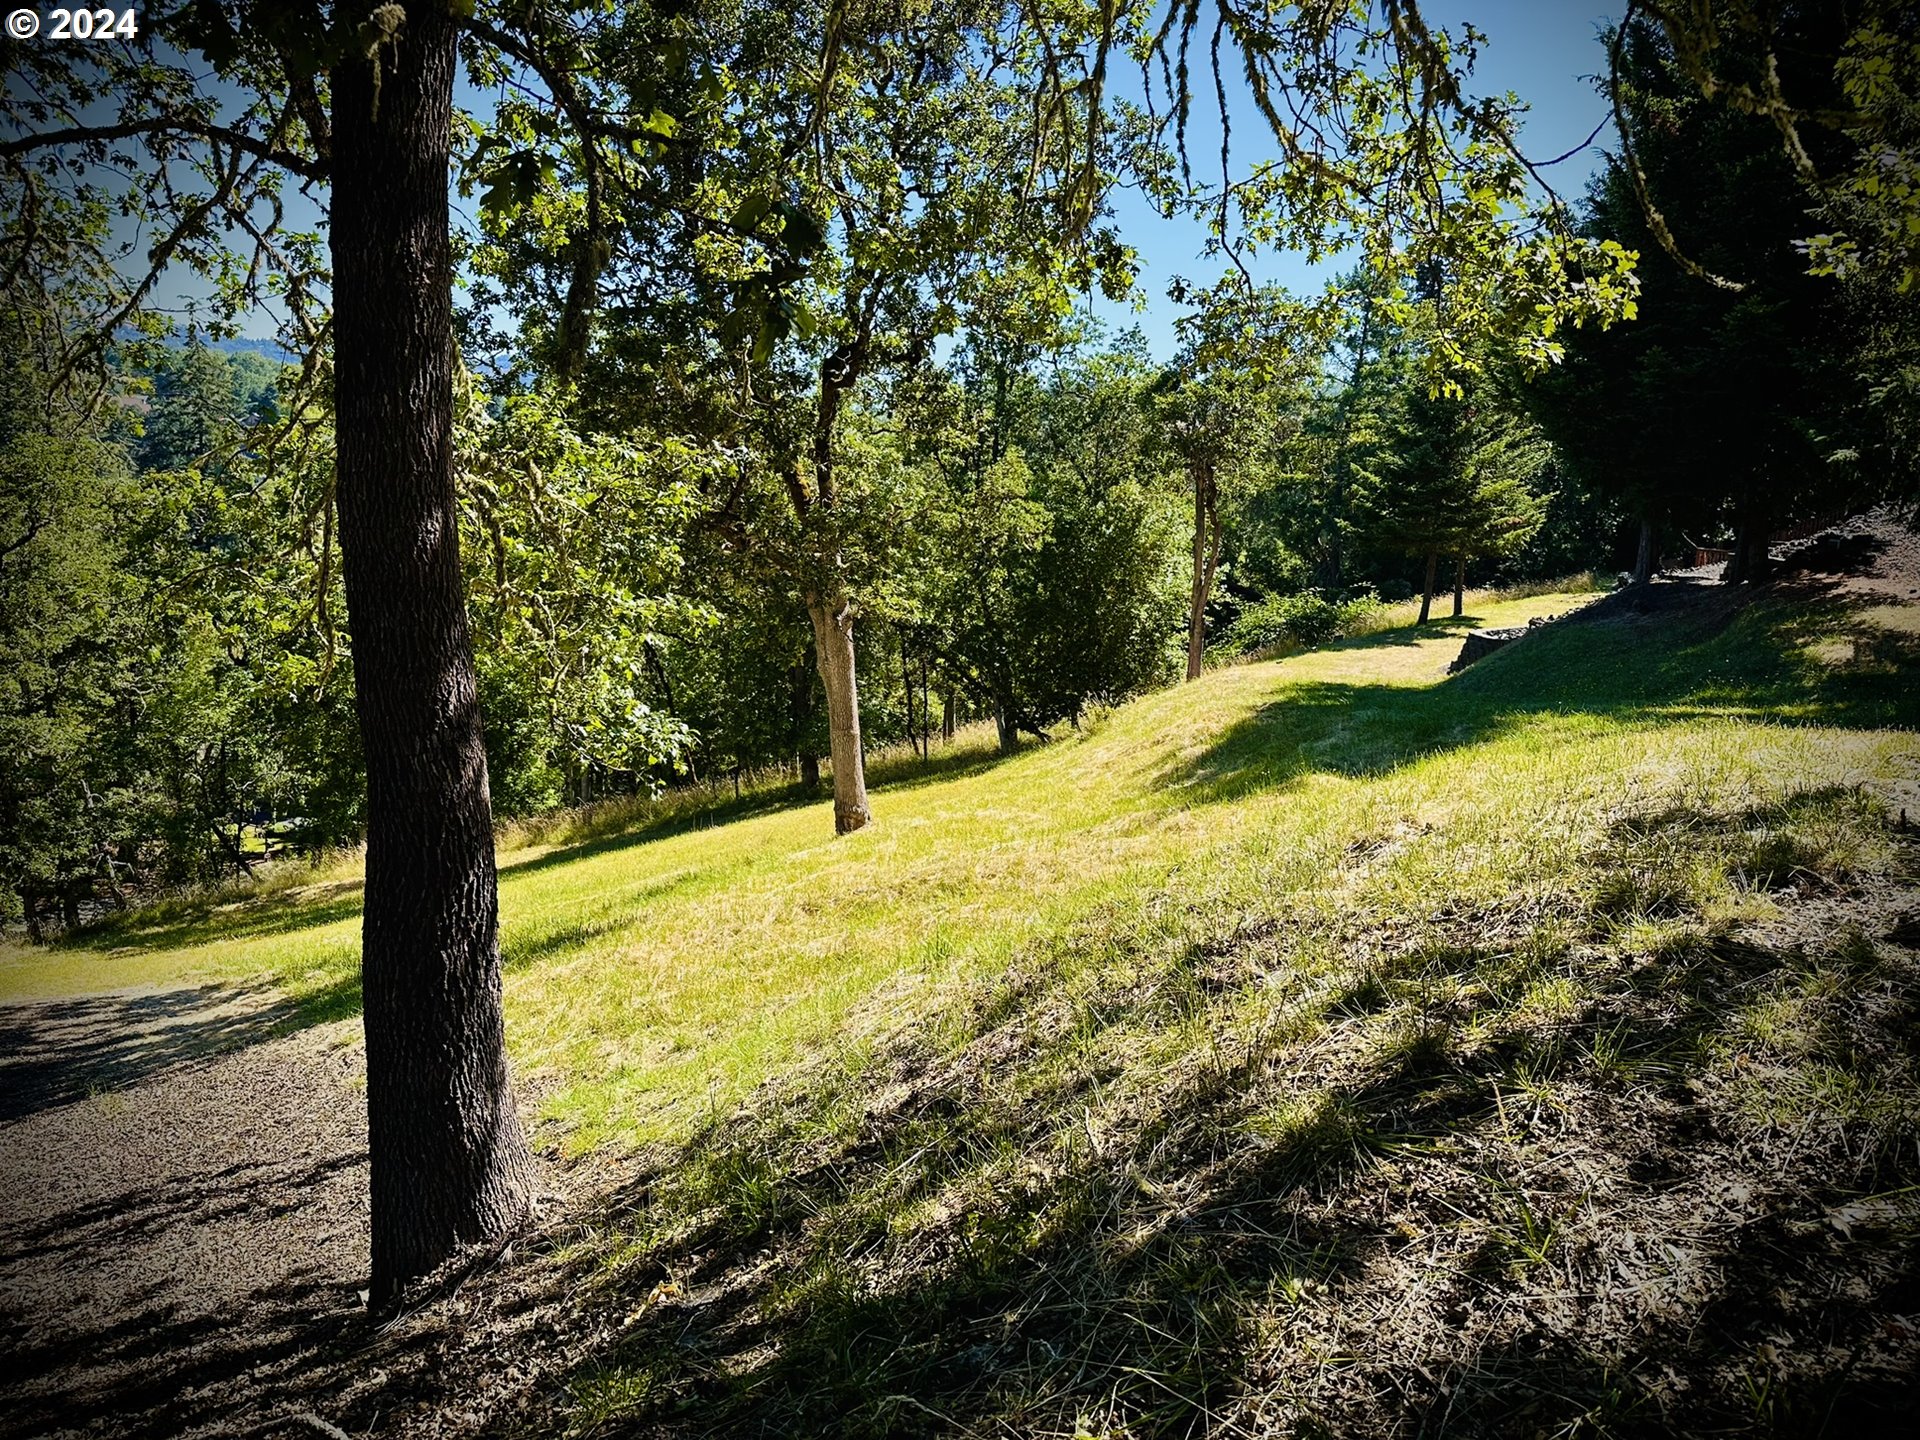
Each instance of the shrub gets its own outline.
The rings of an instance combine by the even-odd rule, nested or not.
[[[1276,653],[1314,647],[1351,634],[1367,633],[1378,627],[1377,616],[1386,607],[1369,592],[1338,603],[1314,591],[1288,595],[1270,595],[1244,606],[1225,631],[1216,649],[1224,655],[1233,656]]]

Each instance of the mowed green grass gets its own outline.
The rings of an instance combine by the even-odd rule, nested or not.
[[[1384,633],[1280,661],[1231,667],[1127,705],[1002,762],[973,734],[926,769],[896,756],[874,795],[874,826],[836,840],[828,805],[750,796],[737,818],[705,824],[696,812],[613,835],[561,826],[504,839],[500,862],[508,1034],[517,1074],[532,1084],[541,1136],[567,1150],[679,1140],[811,1049],[848,1051],[939,1009],[953,990],[1107,916],[1174,904],[1230,908],[1278,893],[1343,904],[1357,846],[1407,851],[1368,885],[1371,912],[1417,916],[1439,905],[1481,905],[1552,883],[1621,809],[1708,799],[1721,810],[1838,786],[1909,784],[1920,777],[1912,629],[1906,611],[1764,601],[1731,621],[1660,626],[1648,621],[1554,626],[1455,678],[1444,674],[1467,625],[1511,625],[1569,610],[1589,597],[1564,594],[1482,604],[1466,620]],[[351,860],[321,872],[284,871],[276,889],[213,906],[161,908],[52,951],[0,950],[0,997],[24,998],[185,983],[272,983],[302,1002],[307,1020],[341,1018],[357,1006],[358,878]],[[1768,903],[1733,886],[1726,907]]]

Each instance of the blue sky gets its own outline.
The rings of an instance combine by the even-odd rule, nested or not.
[[[1603,72],[1607,56],[1599,38],[1602,26],[1616,16],[1621,6],[1581,0],[1430,0],[1421,8],[1429,23],[1455,30],[1468,18],[1488,37],[1473,74],[1476,95],[1516,93],[1530,106],[1522,136],[1524,150],[1534,160],[1552,159],[1582,144],[1607,115],[1606,102],[1585,77]],[[1170,358],[1174,345],[1173,326],[1181,308],[1167,299],[1166,286],[1175,275],[1205,283],[1218,278],[1229,262],[1201,260],[1206,237],[1204,223],[1192,218],[1162,219],[1136,192],[1120,194],[1114,208],[1123,239],[1137,250],[1142,263],[1138,311],[1097,300],[1093,312],[1110,327],[1140,326],[1156,358]],[[1298,254],[1264,255],[1248,266],[1256,280],[1303,293],[1315,291],[1339,266],[1312,267]],[[1545,172],[1561,195],[1576,201],[1603,159],[1600,147],[1610,142],[1610,123],[1593,146]],[[1218,153],[1218,125],[1197,100],[1189,144],[1195,160]],[[1235,114],[1235,163],[1258,158],[1258,117]]]

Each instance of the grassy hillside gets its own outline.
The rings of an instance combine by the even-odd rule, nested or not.
[[[1920,637],[1905,607],[1781,595],[1740,610],[1719,596],[1663,614],[1554,625],[1450,680],[1461,624],[1391,632],[1282,661],[1231,668],[1123,708],[1006,762],[968,746],[879,788],[873,829],[833,841],[827,806],[750,796],[724,824],[682,815],[624,834],[554,831],[501,854],[509,1037],[548,1142],[567,1152],[627,1153],[628,1186],[540,1261],[569,1297],[562,1316],[507,1322],[485,1353],[450,1346],[435,1369],[527,1424],[755,1433],[1110,1435],[1323,1433],[1805,1430],[1897,1403],[1915,1348],[1920,1110],[1912,1044],[1920,981],[1908,931],[1916,848],[1894,816],[1920,789]],[[189,979],[270,980],[302,1002],[294,1024],[352,1013],[357,880],[345,869],[277,894],[142,916],[93,941],[0,959],[0,994],[47,994]],[[1515,624],[1577,603],[1551,594],[1485,608],[1468,623]],[[499,1347],[524,1346],[531,1388],[499,1388]]]
[[[742,1095],[813,1039],[836,1035],[849,1011],[884,986],[894,1006],[945,981],[1001,969],[1014,954],[1119,898],[1157,892],[1183,871],[1239,868],[1292,832],[1300,837],[1367,824],[1351,802],[1372,787],[1365,772],[1435,747],[1443,730],[1410,730],[1394,699],[1424,696],[1457,650],[1463,622],[1417,637],[1404,631],[1273,664],[1232,668],[1104,717],[1050,745],[998,764],[985,731],[968,735],[923,771],[910,757],[878,768],[881,826],[843,841],[833,837],[828,803],[791,804],[778,792],[719,807],[724,824],[697,810],[606,835],[607,816],[509,833],[499,861],[510,1032],[518,1070],[547,1093],[542,1115],[571,1148],[675,1137]],[[0,953],[0,995],[71,994],[138,984],[269,980],[304,1003],[303,1019],[333,1018],[357,1008],[358,871],[352,860],[317,873],[283,872],[266,892],[219,903],[164,906],[51,951]],[[1477,623],[1508,624],[1572,609],[1580,597],[1548,595],[1486,608]]]

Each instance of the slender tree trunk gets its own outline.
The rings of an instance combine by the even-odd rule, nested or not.
[[[914,712],[914,689],[911,666],[905,634],[903,630],[900,635],[900,656],[902,669],[905,727],[910,745],[917,756],[924,758],[920,748]]]
[[[791,716],[793,746],[797,758],[801,784],[808,790],[817,789],[820,781],[819,755],[812,749],[811,726],[813,707],[813,680],[818,668],[814,643],[809,639],[805,653],[792,671]]]
[[[1750,487],[1741,500],[1733,554],[1722,576],[1728,584],[1757,583],[1765,579],[1770,569],[1769,542],[1769,519],[1763,506],[1756,500]]]
[[[1343,573],[1343,557],[1337,529],[1330,529],[1325,541],[1319,566],[1320,587],[1328,596],[1336,596],[1342,587]],[[1339,492],[1335,491],[1334,505],[1340,504]]]
[[[1639,534],[1632,580],[1632,585],[1641,586],[1650,583],[1654,569],[1656,530],[1652,517],[1642,515],[1639,524]]]
[[[1190,604],[1189,638],[1186,679],[1191,682],[1201,676],[1204,664],[1206,609],[1221,546],[1215,478],[1212,466],[1204,461],[1194,461],[1190,466],[1194,487],[1194,507],[1193,575]]]
[[[843,595],[825,597],[811,594],[805,598],[813,625],[818,665],[827,698],[836,834],[848,834],[865,826],[871,819],[864,778],[851,601]]]
[[[109,898],[116,912],[124,912],[127,908],[125,892],[118,882],[115,870],[115,862],[110,852],[104,855],[103,879],[108,891]]]
[[[1001,697],[996,697],[995,706],[995,717],[999,750],[1004,754],[1011,754],[1016,750],[1018,741],[1018,729],[1010,702]]]
[[[1453,591],[1453,605],[1452,614],[1455,619],[1461,617],[1464,612],[1464,584],[1466,557],[1462,555],[1456,557],[1456,566]]]
[[[866,793],[853,633],[852,599],[837,587],[829,591],[811,590],[803,596],[813,626],[816,660],[825,688],[832,767],[836,834],[845,834],[862,828],[872,820]],[[864,364],[867,329],[855,340],[839,347],[821,361],[819,394],[812,435],[813,493],[809,495],[796,462],[786,470],[785,481],[797,519],[806,527],[813,507],[830,512],[836,502],[833,442],[839,409]],[[832,576],[839,557],[822,554],[819,573]],[[870,327],[874,315],[870,305],[863,324]]]
[[[402,34],[372,61],[354,56],[334,69],[332,235],[334,262],[338,509],[368,787],[362,965],[371,1183],[371,1303],[384,1308],[405,1284],[465,1244],[496,1237],[525,1219],[534,1168],[514,1106],[504,1049],[494,853],[487,768],[459,561],[452,460],[451,266],[446,195],[457,28],[448,7],[407,6]],[[345,17],[350,27],[374,9],[362,0]]]
[[[1203,565],[1204,530],[1197,525],[1194,538],[1193,573],[1191,586],[1186,675],[1186,681],[1198,680],[1203,671],[1205,632],[1206,583]]]
[[[1437,576],[1438,550],[1432,550],[1427,553],[1422,603],[1417,623],[1423,625],[1427,623],[1430,617],[1432,600],[1435,593]]]
[[[953,689],[947,689],[943,702],[942,735],[943,743],[952,743],[957,726],[956,699]]]
[[[923,650],[920,660],[919,715],[922,757],[930,760],[932,727],[930,701],[930,680],[928,660]]]

